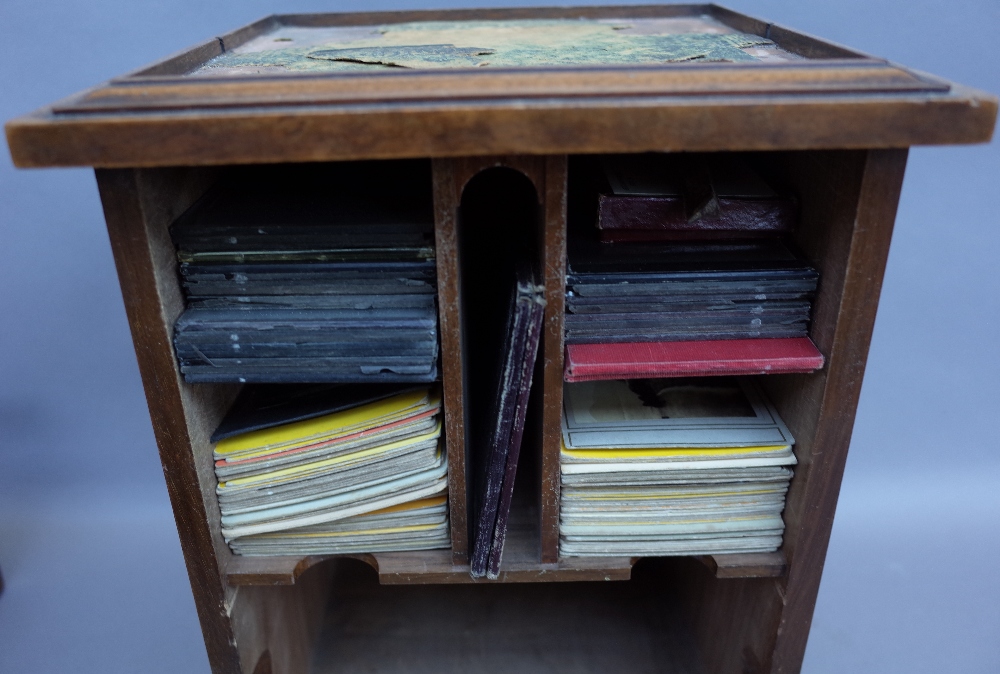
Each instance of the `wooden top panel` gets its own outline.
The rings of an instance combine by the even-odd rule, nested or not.
[[[664,5],[660,6],[473,10],[273,16],[7,124],[8,141],[16,165],[125,167],[507,154],[888,147],[987,141],[992,133],[998,103],[993,97],[712,5]]]

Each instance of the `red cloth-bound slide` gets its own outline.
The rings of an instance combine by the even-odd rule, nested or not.
[[[799,338],[720,340],[638,343],[576,344],[566,346],[565,382],[575,382],[597,380],[659,377],[743,375],[811,372],[823,367],[824,357],[808,337]]]

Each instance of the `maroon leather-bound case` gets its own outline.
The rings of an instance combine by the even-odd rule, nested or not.
[[[724,154],[716,156],[645,155],[638,157],[608,157],[601,161],[607,188],[598,194],[597,225],[600,240],[605,243],[771,236],[785,234],[794,228],[797,218],[797,201],[788,194],[781,194],[769,185],[746,161]]]
[[[745,375],[811,372],[823,367],[824,357],[808,337],[795,338],[722,340],[599,344],[573,344],[566,347],[564,379],[568,382],[659,377]]]

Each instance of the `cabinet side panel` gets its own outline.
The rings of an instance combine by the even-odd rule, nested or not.
[[[785,601],[771,665],[772,672],[798,672],[803,658],[827,549],[858,403],[907,157],[905,150],[873,150],[865,153],[854,220],[842,276],[835,328],[828,334],[816,333],[817,344],[827,357],[825,376],[817,378],[823,382],[818,416],[809,446],[803,473],[796,478],[789,493],[786,521],[786,551],[789,567],[784,593]],[[816,321],[824,320],[822,312],[835,309],[817,304]]]
[[[210,500],[215,486],[197,466],[191,430],[207,441],[206,418],[187,419],[184,398],[201,397],[200,406],[207,410],[223,409],[232,393],[220,388],[202,389],[197,397],[182,382],[175,364],[171,342],[172,325],[183,304],[174,270],[175,264],[167,232],[168,224],[200,196],[212,181],[210,173],[181,170],[158,171],[155,179],[136,170],[96,170],[96,175],[135,349],[180,539],[211,665],[216,673],[240,672],[231,624],[225,608],[222,574],[229,551],[210,524],[214,514],[217,532],[218,508]]]
[[[906,159],[906,150],[821,151],[785,153],[780,160],[786,179],[793,184],[802,204],[801,225],[796,241],[820,274],[820,284],[814,304],[810,335],[828,361],[818,373],[767,376],[759,379],[795,438],[798,462],[786,501],[784,546],[789,569],[785,577],[772,580],[734,580],[707,578],[698,589],[697,623],[701,650],[708,672],[797,672],[801,666],[849,443]]]

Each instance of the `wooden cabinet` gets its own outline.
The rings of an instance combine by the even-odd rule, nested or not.
[[[458,670],[789,672],[800,669],[845,463],[909,145],[986,142],[992,134],[998,101],[983,94],[711,5],[612,7],[274,16],[9,123],[6,134],[17,166],[94,166],[154,429],[212,667],[215,672],[451,671]],[[168,226],[234,165],[345,161],[425,157],[431,166],[437,252],[441,359],[452,532],[452,550],[329,557],[241,557],[232,554],[222,538],[209,437],[238,391],[234,385],[184,383],[171,347],[173,323],[184,307]],[[821,275],[809,334],[827,360],[818,373],[762,376],[759,380],[797,440],[798,466],[787,498],[784,545],[779,553],[691,558],[559,558],[559,462],[567,221],[579,155],[650,152],[760,152],[798,195],[802,218],[794,240]],[[462,284],[462,230],[476,225],[466,214],[482,194],[520,202],[532,216],[510,231],[535,238],[547,299],[539,390],[531,415],[503,567],[497,582],[468,575],[467,408],[470,400],[462,325],[471,294]],[[418,22],[549,21],[568,19],[617,24],[669,21],[762,37],[781,58],[752,62],[621,63],[442,69],[411,67],[289,72],[267,67],[206,71],[206,62],[271,36]]]

